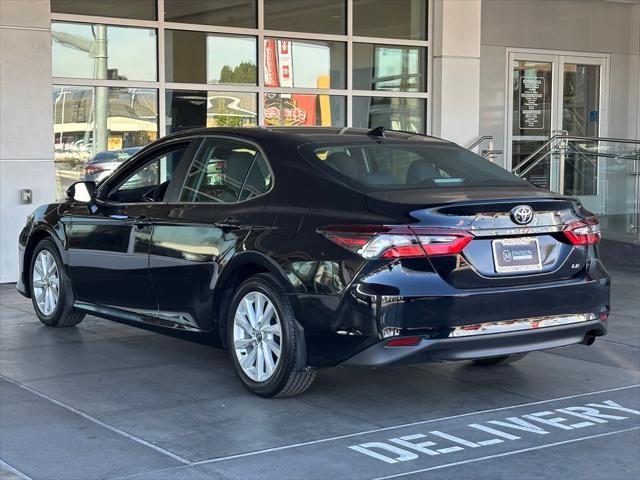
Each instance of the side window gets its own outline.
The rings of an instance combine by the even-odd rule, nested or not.
[[[147,162],[122,182],[115,192],[111,193],[109,198],[115,201],[127,203],[132,203],[162,201],[170,181],[177,167],[180,160],[188,147],[188,144],[181,144],[158,155]]]
[[[241,193],[239,200],[246,200],[260,195],[270,190],[273,179],[268,164],[261,154],[258,154],[252,167],[246,179],[245,184]]]
[[[180,202],[198,202],[230,203],[256,196],[268,190],[267,179],[270,183],[270,173],[265,161],[255,146],[238,140],[209,138],[204,143],[190,168],[180,195]],[[267,177],[262,172],[263,168],[266,172]]]

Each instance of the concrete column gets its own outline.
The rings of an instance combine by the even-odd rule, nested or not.
[[[14,282],[17,278],[17,236],[27,217],[38,205],[55,200],[55,171],[53,154],[50,11],[50,0],[0,0],[0,282]],[[33,203],[25,206],[20,203],[20,189],[31,189],[33,193]]]
[[[433,15],[433,36],[432,134],[436,135],[464,145],[479,136],[480,49],[481,41],[481,0],[434,0]]]
[[[640,3],[634,6],[632,14],[633,24],[635,27],[632,43],[637,49],[638,54],[636,57],[637,69],[636,84],[637,90],[636,101],[636,114],[637,118],[636,127],[636,134],[635,139],[640,140]]]

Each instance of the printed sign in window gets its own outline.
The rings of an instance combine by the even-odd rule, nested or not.
[[[542,77],[527,77],[525,76],[520,78],[519,124],[520,130],[533,129],[544,129],[544,105],[545,79]]]

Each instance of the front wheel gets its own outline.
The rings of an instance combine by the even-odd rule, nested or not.
[[[490,366],[501,365],[515,362],[523,358],[528,354],[525,352],[510,355],[506,355],[502,356],[477,359],[473,360],[473,364],[480,366]]]
[[[301,394],[310,386],[315,377],[315,371],[307,367],[304,341],[304,336],[294,316],[292,307],[278,281],[269,274],[259,274],[250,278],[239,287],[232,301],[227,324],[227,335],[230,354],[236,372],[246,387],[255,394],[265,397],[286,397]]]
[[[30,267],[30,285],[32,302],[37,316],[44,325],[52,327],[68,327],[76,325],[82,321],[85,315],[73,309],[74,299],[70,281],[64,271],[59,253],[53,241],[49,239],[42,239],[36,247],[33,254]]]

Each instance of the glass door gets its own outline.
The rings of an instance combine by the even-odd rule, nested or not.
[[[555,134],[563,131],[570,135],[585,137],[597,137],[603,135],[602,129],[604,113],[602,106],[603,82],[606,58],[602,58],[521,52],[510,52],[509,57],[509,77],[511,88],[509,99],[509,116],[507,130],[506,155],[512,169],[541,147]],[[527,172],[526,178],[539,186],[568,194],[587,197],[597,195],[598,183],[597,161],[569,148],[565,152],[565,162],[561,161],[558,154],[554,153]]]
[[[517,166],[527,157],[547,142],[556,128],[556,122],[553,98],[554,89],[554,57],[545,55],[533,55],[529,54],[512,58],[511,85],[511,117],[510,121],[509,144],[511,152],[512,168]],[[549,163],[541,162],[540,166],[530,171],[527,178],[534,183],[550,189],[549,180],[550,176]]]
[[[578,57],[569,57],[565,56],[560,58],[559,67],[562,74],[559,96],[561,104],[561,129],[572,136],[585,137],[601,137],[601,93],[602,59],[585,59]],[[576,142],[581,148],[569,148],[566,153],[564,169],[562,173],[563,193],[581,197],[598,195],[598,158],[589,154],[598,149],[598,142],[584,141]]]

